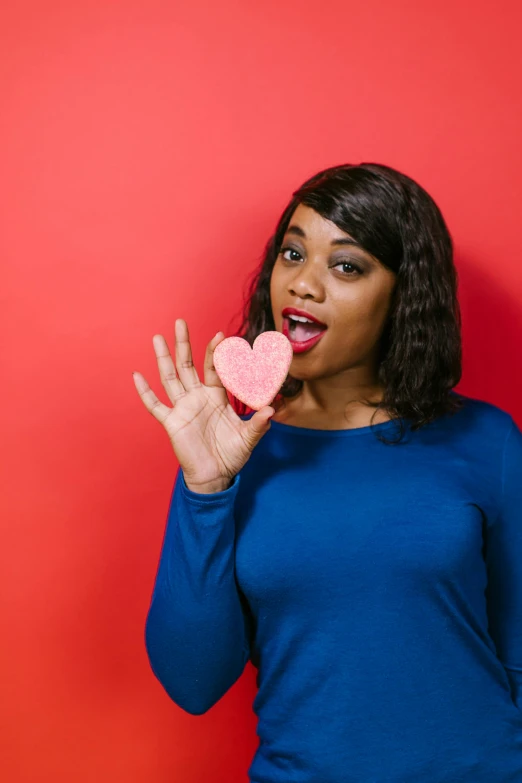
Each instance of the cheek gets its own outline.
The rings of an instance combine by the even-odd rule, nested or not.
[[[276,286],[279,284],[281,276],[281,267],[278,261],[276,261],[272,269],[271,278],[271,286]]]
[[[277,295],[277,287],[274,283],[274,277],[273,274],[270,280],[269,289],[270,300],[273,308],[274,308],[277,303],[278,296]]]
[[[389,295],[385,292],[381,291],[359,290],[354,298],[350,302],[345,304],[345,311],[350,313],[350,318],[345,319],[347,327],[354,324],[360,325],[365,324],[368,331],[374,330],[379,330],[382,324],[386,319],[390,301]]]
[[[276,302],[280,301],[284,290],[284,280],[280,270],[278,267],[277,262],[273,269],[271,274],[269,287],[270,293],[270,297],[272,302]]]
[[[276,324],[278,323],[278,315],[282,308],[282,304],[280,298],[280,288],[277,279],[277,275],[273,271],[270,280],[269,289],[269,293],[270,301],[272,312],[273,317]]]
[[[377,340],[382,329],[382,323],[385,318],[376,305],[375,301],[370,302],[367,298],[361,297],[339,306],[337,312],[342,313],[342,317],[337,317],[331,324],[331,330],[330,337],[337,348],[339,348],[341,353],[350,353],[367,350]]]

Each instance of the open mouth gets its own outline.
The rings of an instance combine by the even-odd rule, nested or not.
[[[316,323],[297,321],[288,316],[283,316],[283,333],[293,342],[305,342],[316,337],[321,333],[325,331],[327,327]]]

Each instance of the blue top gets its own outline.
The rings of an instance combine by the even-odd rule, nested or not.
[[[249,659],[258,670],[254,704],[259,745],[248,771],[252,783],[514,783],[522,782],[522,433],[510,414],[485,401],[464,396],[465,407],[452,416],[447,414],[414,433],[408,430],[400,446],[381,443],[375,433],[395,435],[395,421],[349,430],[318,430],[273,422],[228,490],[205,495],[189,490],[178,467],[145,634],[151,668],[172,701],[195,716],[208,711],[240,677]]]

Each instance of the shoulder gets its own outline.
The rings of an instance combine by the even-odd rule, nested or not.
[[[487,437],[499,438],[503,441],[511,431],[518,428],[514,418],[507,410],[486,400],[457,393],[463,402],[462,415],[462,421],[466,423],[470,428],[473,433]]]

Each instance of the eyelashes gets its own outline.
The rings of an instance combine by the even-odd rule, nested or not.
[[[342,275],[346,277],[356,277],[363,274],[363,269],[351,260],[344,260],[338,262],[331,267],[334,268],[340,266],[348,266],[352,267],[356,271],[349,273],[341,272]],[[285,246],[287,247],[282,247],[279,253],[285,261],[291,262],[297,259],[285,258],[284,254],[289,251],[301,257],[301,255],[298,251],[291,247]]]

